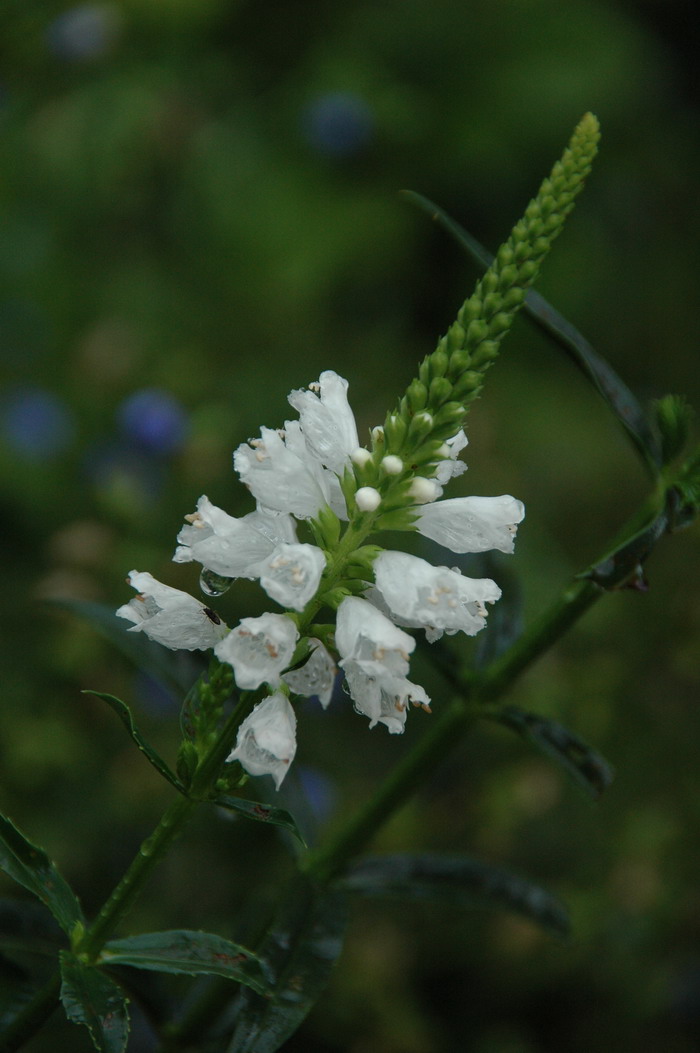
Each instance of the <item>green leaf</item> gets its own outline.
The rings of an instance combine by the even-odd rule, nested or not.
[[[212,803],[234,812],[239,815],[251,820],[281,827],[290,832],[300,843],[305,848],[306,844],[292,815],[285,810],[268,805],[226,795],[221,795],[212,799]]]
[[[0,815],[0,868],[10,877],[39,898],[48,908],[66,933],[70,935],[76,923],[84,921],[82,911],[75,895],[44,851],[25,838],[8,818]]]
[[[141,969],[178,974],[197,975],[202,974],[215,975],[239,982],[264,995],[269,989],[269,982],[261,962],[253,952],[220,936],[204,932],[189,930],[171,930],[161,932],[149,933],[110,941],[101,953],[100,962],[106,965],[126,965]]]
[[[522,710],[514,706],[506,706],[501,709],[484,713],[485,717],[509,727],[559,764],[594,798],[598,798],[610,785],[614,776],[614,771],[601,755],[558,722]]]
[[[537,292],[530,290],[526,295],[524,309],[537,326],[548,334],[567,353],[574,363],[593,385],[624,428],[637,451],[655,474],[664,461],[660,443],[652,428],[647,415],[636,398],[603,357],[595,351],[586,338]],[[444,229],[486,270],[495,259],[481,244],[442,209],[430,200],[412,191],[402,191],[403,195],[425,212]]]
[[[182,783],[160,756],[154,748],[149,745],[138,730],[128,705],[118,698],[109,694],[93,690],[85,690],[80,693],[94,696],[104,701],[116,712],[135,743],[154,768],[181,793],[186,793],[185,788]]]
[[[347,896],[339,891],[315,887],[303,877],[293,883],[259,950],[260,956],[269,964],[276,978],[266,999],[248,990],[241,991],[233,1008],[236,1024],[227,1053],[274,1053],[299,1027],[327,985],[332,968],[342,948],[347,915]]]
[[[147,638],[143,632],[129,632],[129,623],[124,619],[116,616],[112,608],[93,602],[67,598],[49,600],[52,606],[65,610],[90,623],[92,627],[127,657],[136,667],[161,681],[178,696],[189,689],[196,675],[193,669],[190,655],[175,654]],[[184,657],[184,663],[180,661]]]
[[[631,538],[615,549],[597,564],[591,567],[583,576],[590,578],[604,589],[610,590],[625,587],[645,591],[646,585],[642,569],[643,565],[658,541],[669,529],[674,494],[672,489],[667,495],[667,506],[650,523]]]
[[[502,868],[489,865],[465,856],[452,856],[428,853],[420,855],[402,854],[368,857],[353,865],[341,885],[349,891],[367,896],[388,896],[411,900],[441,901],[450,908],[483,906],[508,909],[529,918],[560,937],[569,934],[570,926],[567,910],[556,897],[532,883]]]
[[[62,981],[60,997],[69,1020],[87,1027],[94,1046],[101,1053],[122,1053],[126,1048],[129,1031],[128,1002],[119,986],[96,967],[85,964],[72,954],[65,951],[60,954]]]

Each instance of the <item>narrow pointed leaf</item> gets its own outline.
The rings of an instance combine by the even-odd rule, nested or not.
[[[275,1053],[301,1024],[327,985],[334,964],[342,949],[347,913],[347,898],[344,893],[314,887],[301,877],[291,888],[259,950],[260,956],[267,961],[276,978],[267,999],[247,990],[242,990],[233,1008],[235,1027],[227,1053]]]
[[[69,1020],[87,1027],[94,1046],[101,1053],[122,1053],[126,1048],[129,1031],[128,1003],[120,987],[104,973],[97,968],[84,963],[68,952],[61,952],[62,985],[60,997]]]
[[[100,963],[107,965],[126,965],[141,969],[170,973],[193,975],[206,974],[221,976],[236,981],[264,994],[269,990],[269,983],[260,961],[254,953],[241,946],[214,934],[190,930],[172,930],[150,933],[109,941],[100,957]]]
[[[663,454],[657,437],[652,429],[647,415],[633,394],[602,356],[596,352],[584,336],[538,293],[531,289],[527,294],[524,309],[533,321],[564,349],[575,364],[594,386],[616,416],[645,462],[655,472],[663,463]],[[412,191],[403,191],[404,195],[426,213],[461,244],[478,264],[486,270],[495,258],[480,243],[442,209],[427,198]]]
[[[227,795],[221,795],[212,799],[212,803],[234,812],[238,815],[254,821],[284,828],[298,840],[302,846],[307,847],[292,815],[288,811],[265,804],[253,802],[248,800]]]
[[[561,902],[549,892],[511,872],[465,856],[398,854],[365,858],[352,866],[342,883],[344,889],[367,896],[386,896],[403,899],[445,902],[451,911],[456,908],[493,907],[510,910],[522,915],[560,936],[568,935],[570,926],[567,911]]]
[[[192,668],[191,656],[172,653],[140,632],[130,632],[128,621],[117,616],[112,608],[93,602],[67,598],[49,600],[52,606],[65,610],[90,623],[93,628],[113,645],[140,670],[144,671],[163,683],[178,696],[188,689],[197,675]]]
[[[71,934],[76,922],[84,920],[81,908],[75,895],[44,851],[26,839],[8,818],[0,815],[0,868],[10,877],[39,898],[48,908],[66,933]]]
[[[81,693],[94,696],[106,702],[118,715],[133,740],[140,750],[156,770],[180,792],[185,794],[185,789],[182,783],[160,756],[155,749],[146,742],[136,725],[128,705],[118,698],[109,694],[92,690],[86,690]]]
[[[483,714],[489,719],[499,722],[515,731],[542,752],[552,758],[588,792],[591,797],[598,798],[610,785],[614,777],[614,770],[600,754],[558,722],[522,710],[514,706],[506,706],[499,710]]]

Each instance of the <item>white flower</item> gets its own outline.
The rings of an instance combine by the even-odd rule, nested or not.
[[[384,723],[393,734],[403,732],[408,702],[427,707],[430,701],[423,688],[408,681],[409,656],[415,647],[415,640],[364,599],[346,596],[337,610],[336,643],[348,686],[356,711],[369,717],[371,729],[379,722]]]
[[[296,751],[296,716],[288,698],[280,691],[263,699],[242,723],[238,731],[236,746],[227,758],[229,762],[237,760],[249,774],[256,776],[268,774],[272,776],[278,791]]]
[[[313,517],[319,509],[330,502],[331,493],[330,480],[333,476],[310,454],[298,422],[286,422],[284,431],[277,431],[265,427],[261,427],[261,438],[240,445],[234,453],[234,467],[257,501],[268,508],[288,512],[301,519]]]
[[[320,641],[312,638],[310,642],[312,646],[311,655],[302,667],[285,673],[282,678],[287,685],[297,694],[309,697],[317,696],[324,710],[331,700],[337,669],[333,658]]]
[[[293,390],[288,397],[288,401],[299,413],[301,426],[308,448],[320,463],[335,473],[341,475],[352,454],[357,450],[359,443],[354,416],[347,399],[348,382],[333,371],[324,371],[320,376],[318,383],[309,385],[309,390]]]
[[[262,587],[270,597],[280,603],[283,607],[301,611],[316,593],[325,565],[325,557],[321,549],[309,544],[287,544],[283,543],[276,546],[270,554],[257,568]]]
[[[214,505],[204,495],[198,500],[196,512],[185,517],[188,522],[180,531],[177,539],[179,543],[173,558],[176,562],[198,561],[205,568],[228,578],[244,577],[251,578],[257,576],[256,565],[270,554],[279,542],[295,542],[296,538],[294,521],[290,515],[261,508],[239,519],[232,517]]]
[[[242,689],[255,689],[265,682],[275,687],[279,684],[282,671],[290,664],[299,635],[295,625],[287,616],[267,613],[255,618],[245,618],[215,647],[215,654],[219,659],[232,665],[238,687]]]
[[[448,499],[425,505],[416,511],[417,519],[415,525],[420,533],[457,553],[474,553],[497,549],[505,553],[513,553],[517,525],[524,518],[525,512],[523,503],[509,495],[494,497],[468,497]]]
[[[435,478],[440,485],[444,486],[452,479],[464,473],[467,469],[466,464],[457,459],[462,450],[467,446],[468,442],[465,432],[461,430],[445,442],[444,459],[437,467],[435,473]]]
[[[444,632],[451,634],[461,631],[473,636],[484,627],[487,613],[484,603],[498,600],[502,592],[492,579],[473,579],[462,575],[459,570],[433,566],[425,560],[402,552],[384,551],[374,561],[374,570],[376,587],[392,617],[402,625],[425,628],[427,637],[431,642],[441,637]]]
[[[140,593],[116,611],[117,615],[134,623],[128,631],[143,631],[149,638],[172,649],[203,650],[213,647],[227,635],[229,630],[215,612],[193,597],[186,593],[158,582],[150,573],[130,571],[129,582]]]

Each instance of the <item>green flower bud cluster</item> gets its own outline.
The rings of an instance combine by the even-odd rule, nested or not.
[[[414,415],[429,413],[433,419],[433,429],[420,428],[421,437],[441,440],[455,434],[462,425],[468,406],[480,393],[485,372],[497,356],[501,340],[511,327],[544,258],[561,229],[590,170],[597,148],[599,129],[597,119],[590,113],[585,115],[575,130],[569,145],[511,233],[470,297],[461,308],[455,322],[438,344],[437,349],[422,362],[417,379],[412,382],[392,419],[404,422],[409,447],[414,446],[410,440],[417,433],[412,427]],[[403,446],[396,445],[391,452],[403,452]]]

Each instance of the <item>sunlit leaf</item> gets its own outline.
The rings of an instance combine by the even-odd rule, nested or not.
[[[510,910],[522,915],[560,936],[568,934],[570,926],[566,909],[557,898],[547,891],[509,871],[468,857],[426,853],[418,855],[402,854],[367,857],[352,866],[342,883],[344,889],[367,896],[384,896],[403,899],[443,902],[451,911],[457,908],[492,907]]]
[[[305,842],[292,815],[288,811],[265,804],[253,802],[245,799],[225,795],[221,795],[212,799],[212,803],[220,806],[250,820],[284,828],[288,831],[305,847]]]
[[[276,917],[258,952],[271,968],[276,979],[266,999],[248,990],[241,991],[234,1006],[236,1024],[227,1053],[274,1053],[299,1027],[327,985],[332,968],[341,951],[346,923],[347,899],[343,893],[314,887],[304,879],[299,879],[281,904]]]
[[[602,356],[594,350],[586,338],[538,293],[531,289],[526,296],[524,309],[533,321],[562,347],[580,370],[592,383],[622,425],[646,464],[655,472],[663,464],[663,455],[659,441],[651,426],[647,415],[633,394]],[[485,269],[489,267],[494,258],[481,244],[442,209],[430,200],[412,191],[402,193],[455,238],[477,263]]]
[[[128,705],[118,698],[112,695],[94,690],[84,690],[83,694],[92,695],[106,702],[117,714],[126,728],[135,744],[157,771],[179,791],[185,793],[185,787],[153,747],[146,742],[136,725]]]
[[[61,955],[61,967],[62,981],[60,997],[69,1020],[87,1027],[94,1046],[101,1053],[122,1053],[126,1048],[129,1031],[128,1003],[120,987],[104,973],[97,968],[84,963],[70,953],[63,951]]]
[[[171,930],[160,932],[148,933],[111,941],[106,945],[100,957],[101,964],[110,965],[128,965],[136,968],[171,973],[194,975],[207,974],[220,976],[239,982],[263,994],[269,990],[269,984],[258,957],[245,948],[214,934],[189,930]]]
[[[566,770],[592,797],[597,798],[608,788],[614,778],[614,770],[600,754],[558,722],[522,710],[514,706],[508,706],[484,714],[489,719],[494,720],[514,730],[538,749],[552,758]]]
[[[10,877],[38,897],[48,908],[66,933],[70,934],[77,922],[83,920],[82,911],[75,895],[44,851],[33,844],[21,834],[9,819],[0,815],[0,868]]]

